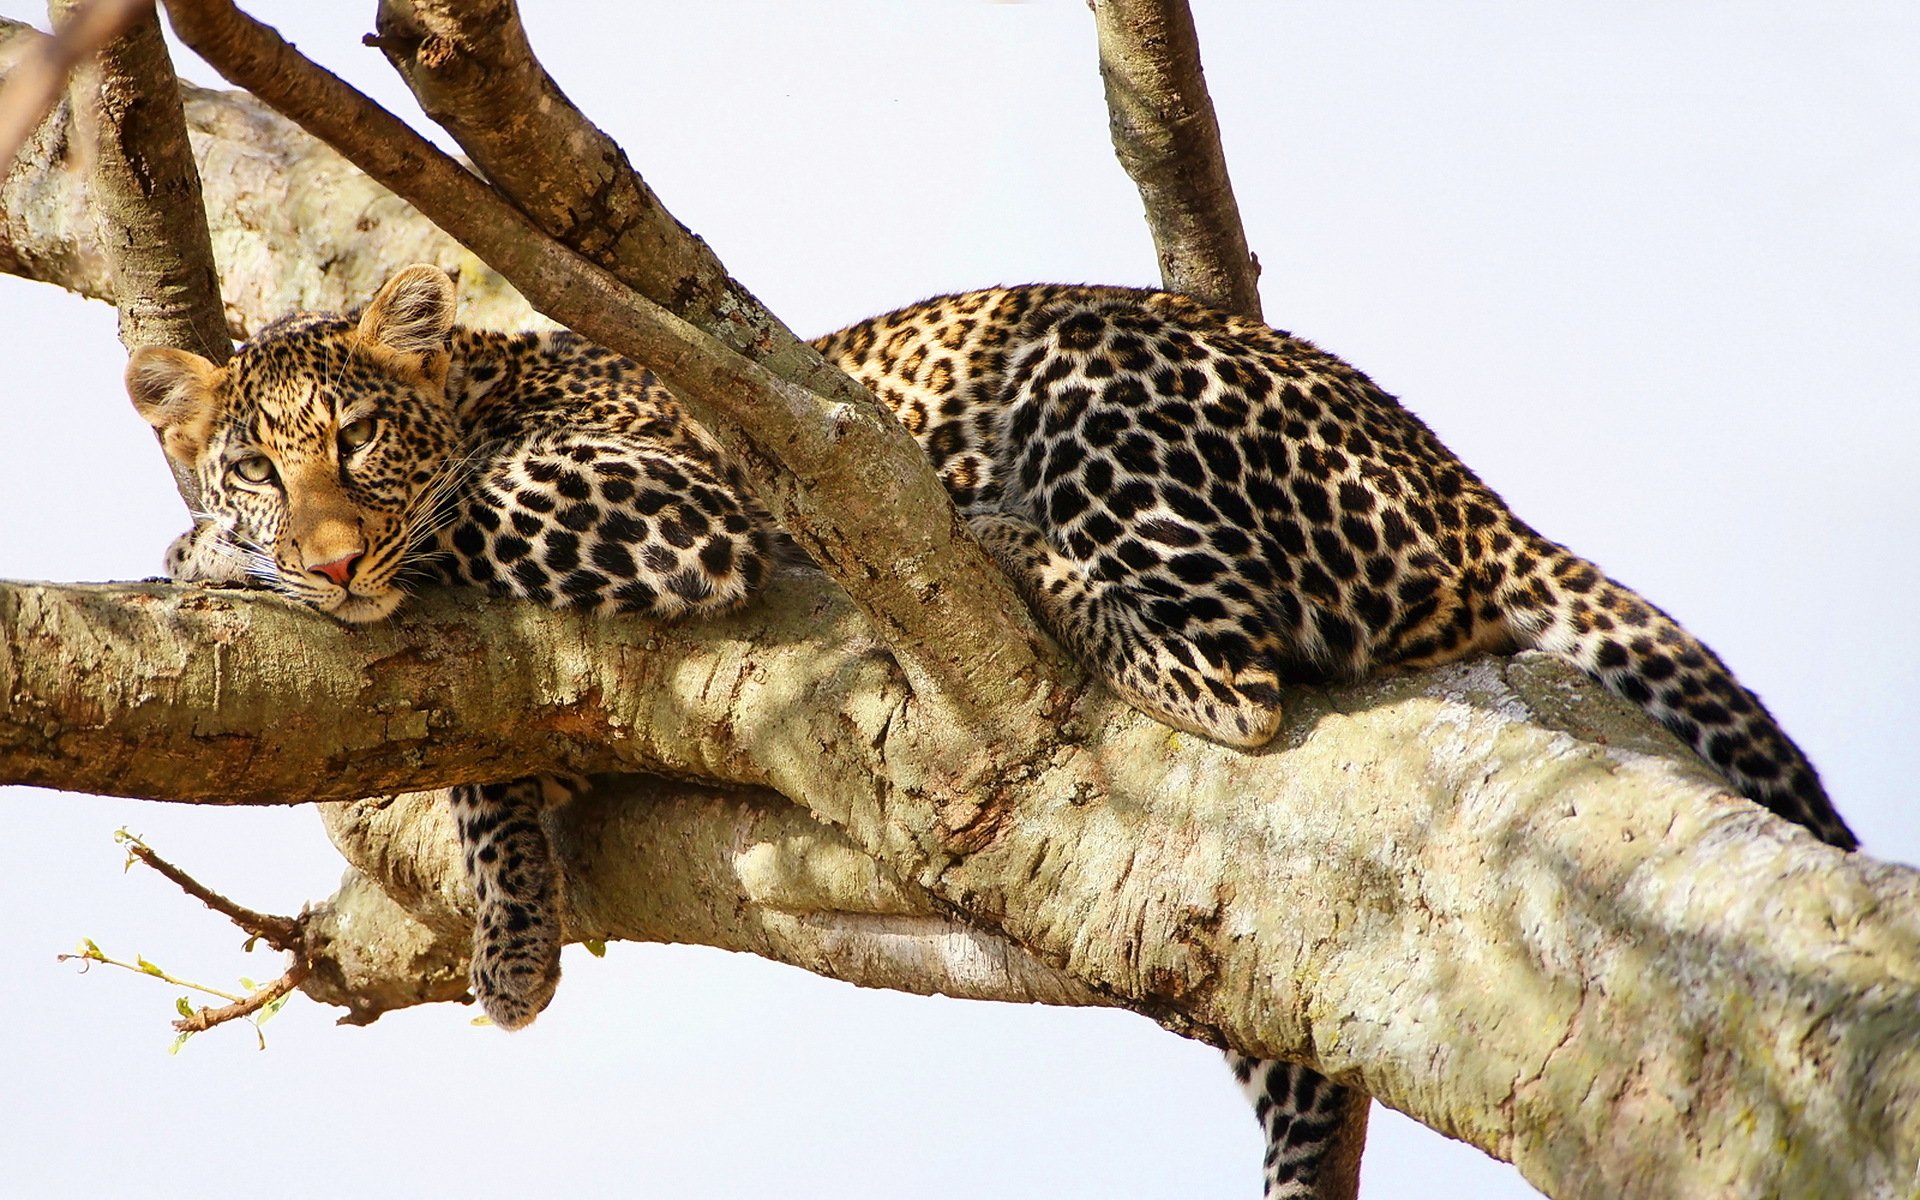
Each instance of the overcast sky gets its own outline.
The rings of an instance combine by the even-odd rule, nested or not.
[[[1812,756],[1870,853],[1917,863],[1915,695],[1920,679],[1917,442],[1920,14],[1911,4],[1195,2],[1206,63],[1270,319],[1345,356],[1403,399],[1529,521],[1664,606],[1716,647]],[[148,873],[122,874],[111,832],[124,824],[243,904],[285,912],[330,893],[341,869],[311,812],[194,809],[12,789],[0,796],[0,992],[13,1025],[0,1050],[0,1196],[423,1195],[1250,1198],[1257,1194],[1258,1134],[1214,1053],[1127,1014],[958,1003],[868,992],[715,950],[616,945],[604,961],[570,950],[561,996],[532,1030],[508,1037],[445,1005],[338,1030],[331,1011],[296,998],[259,1052],[243,1026],[165,1054],[174,991],[132,975],[53,962],[81,937],[218,985],[280,966]],[[667,204],[794,328],[813,333],[946,289],[1021,281],[1156,282],[1137,197],[1112,158],[1084,3],[528,3],[534,45],[571,97],[620,140]],[[111,311],[44,286],[0,277],[0,536],[0,578],[103,579],[149,575],[185,518],[150,435],[123,399]],[[1377,1110],[1363,1195],[1500,1199],[1533,1195],[1512,1169]],[[374,5],[247,4],[335,70],[423,124],[377,52],[359,46]],[[0,14],[45,24],[37,5],[0,0]]]

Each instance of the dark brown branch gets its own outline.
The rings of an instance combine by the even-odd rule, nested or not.
[[[128,840],[127,845],[130,856],[157,872],[189,896],[199,900],[210,909],[225,916],[243,931],[266,942],[277,951],[295,951],[299,944],[298,922],[294,919],[251,910],[208,888],[137,840]]]
[[[1116,154],[1142,195],[1165,286],[1251,317],[1261,318],[1257,261],[1249,251],[1220,143],[1219,126],[1206,87],[1195,28],[1186,0],[1092,0],[1099,42],[1100,64]]]
[[[189,350],[222,364],[230,356],[232,343],[218,285],[198,171],[193,160],[179,89],[155,13],[141,13],[127,31],[102,49],[95,63],[76,70],[73,88],[77,131],[92,158],[90,198],[101,240],[112,264],[122,343],[130,349],[154,344]]]
[[[226,76],[290,117],[410,202],[512,281],[541,312],[595,340],[645,362],[698,410],[720,440],[742,461],[781,523],[854,598],[929,701],[969,728],[1001,731],[1018,744],[1033,725],[1024,718],[1059,704],[1061,681],[1073,673],[1045,641],[1006,578],[972,538],[911,438],[870,400],[822,407],[812,392],[741,356],[547,237],[529,218],[406,126],[223,0],[171,0],[167,8],[179,37]]]
[[[412,208],[314,138],[248,95],[181,85],[189,136],[205,191],[228,318],[243,335],[294,309],[341,311],[367,300],[400,262],[432,262],[460,279],[462,318],[489,328],[525,328],[534,314],[516,292]],[[0,270],[110,302],[115,294],[111,269],[90,205],[91,182],[74,148],[80,143],[70,120],[50,119],[0,184]],[[29,27],[0,17],[0,81],[8,77],[27,48],[43,36]],[[328,264],[328,269],[287,270],[289,263]]]
[[[366,40],[383,52],[414,93],[427,114],[450,132],[489,180],[548,233],[658,303],[793,381],[834,399],[851,400],[857,395],[815,358],[809,363],[792,333],[729,275],[709,247],[678,222],[631,165],[622,149],[575,108],[536,59],[512,0],[381,0],[376,33]]]

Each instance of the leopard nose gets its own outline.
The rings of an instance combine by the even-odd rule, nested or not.
[[[355,565],[362,556],[362,552],[355,551],[330,562],[314,565],[310,569],[326,577],[341,587],[347,586]]]

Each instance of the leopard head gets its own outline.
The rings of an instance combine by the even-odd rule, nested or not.
[[[134,352],[125,374],[133,406],[155,428],[168,457],[198,483],[202,524],[211,524],[218,547],[244,561],[244,571],[297,599],[348,622],[372,622],[388,616],[405,597],[404,573],[431,533],[457,457],[459,430],[448,389],[455,290],[447,274],[434,267],[416,264],[387,281],[357,320],[332,314],[298,314],[265,327],[223,367],[188,351],[151,347]]]

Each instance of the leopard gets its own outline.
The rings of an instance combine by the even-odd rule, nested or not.
[[[1858,845],[1805,755],[1719,657],[1662,610],[1523,522],[1410,411],[1350,364],[1291,334],[1178,293],[1113,286],[1032,284],[940,295],[815,338],[813,349],[868,390],[919,445],[973,531],[1050,634],[1102,684],[1154,719],[1233,747],[1259,748],[1277,734],[1285,691],[1531,649],[1563,658],[1670,730],[1742,794],[1841,850]],[[395,274],[359,315],[297,314],[263,328],[223,367],[181,350],[141,349],[128,362],[128,393],[202,497],[194,526],[168,550],[168,573],[180,581],[254,581],[350,623],[383,619],[425,582],[473,585],[547,605],[670,620],[724,613],[746,603],[780,562],[781,535],[738,468],[650,370],[565,331],[494,335],[455,324],[453,282],[437,268],[420,264]],[[540,776],[453,789],[455,821],[477,907],[471,989],[497,1025],[529,1023],[554,995],[564,920],[560,869],[539,818],[578,790],[578,781]],[[1227,1055],[1265,1133],[1264,1196],[1297,1200],[1314,1194],[1356,1092],[1302,1064]]]
[[[395,274],[358,315],[299,312],[265,325],[222,367],[191,351],[147,346],[130,356],[125,377],[129,395],[197,496],[194,525],[165,552],[165,571],[176,582],[256,583],[350,624],[382,621],[422,586],[465,584],[555,607],[673,620],[731,612],[762,587],[774,565],[773,522],[734,463],[647,370],[566,330],[505,333],[454,326],[454,282],[437,267],[419,265]],[[450,788],[449,801],[476,910],[470,986],[492,1023],[513,1030],[530,1023],[556,993],[565,922],[562,872],[540,820],[545,811],[576,796],[583,782],[570,776],[542,775]]]

